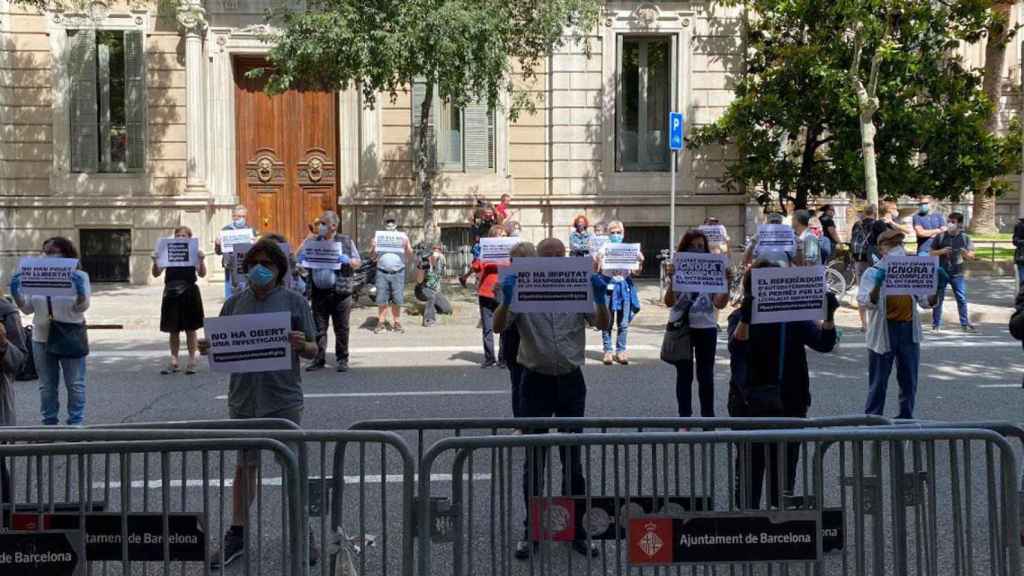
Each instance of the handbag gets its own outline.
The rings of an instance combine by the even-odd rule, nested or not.
[[[89,354],[89,347],[86,328],[85,324],[55,321],[53,315],[52,302],[51,298],[47,297],[49,328],[47,340],[47,353],[60,358],[83,358]]]
[[[691,361],[693,357],[689,320],[691,304],[685,309],[681,319],[666,324],[666,329],[663,339],[660,354],[661,361],[674,365],[687,361]]]

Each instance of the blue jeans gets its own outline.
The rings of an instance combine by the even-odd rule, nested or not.
[[[35,365],[39,375],[42,424],[47,425],[58,425],[60,402],[58,388],[62,372],[68,396],[68,425],[81,425],[84,419],[85,396],[86,358],[59,358],[47,353],[46,343],[32,342]]]
[[[224,294],[225,300],[231,297],[232,293],[232,283],[230,275],[231,274],[226,272],[225,275],[224,290]]]
[[[1018,264],[1017,267],[1019,285],[1024,286],[1024,264]]]
[[[621,353],[626,352],[629,326],[632,315],[632,311],[627,300],[623,305],[625,309],[612,311],[611,314],[609,330],[602,330],[602,336],[603,348],[604,352],[612,352],[612,331],[617,325],[617,333],[615,345],[615,353]]]
[[[969,323],[965,278],[961,275],[953,275],[948,278],[948,283],[952,286],[958,309],[960,326],[967,326]],[[942,319],[942,307],[945,295],[947,281],[940,275],[938,280],[937,291],[938,299],[935,307],[932,312],[932,320],[933,326],[937,327],[941,325]]]
[[[883,415],[888,382],[895,361],[899,388],[899,413],[897,418],[912,419],[913,415],[918,377],[920,354],[920,344],[913,341],[914,324],[910,322],[887,321],[890,350],[887,354],[879,354],[869,349],[869,391],[865,411],[868,415]]]

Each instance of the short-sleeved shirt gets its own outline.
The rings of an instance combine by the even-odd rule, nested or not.
[[[510,313],[508,321],[518,329],[520,336],[518,362],[530,371],[552,376],[565,375],[584,365],[585,361],[586,333],[589,318],[592,322],[593,316],[585,314],[543,313]]]
[[[379,270],[388,273],[393,273],[403,270],[405,266],[405,262],[401,255],[389,252],[380,254],[378,259],[377,266]]]
[[[689,326],[693,329],[709,329],[718,327],[717,321],[718,311],[712,300],[713,295],[705,293],[686,293],[676,292],[676,304],[671,308],[669,322],[676,322],[681,319],[688,303],[692,301],[689,312]]]
[[[298,354],[293,354],[291,370],[235,374],[231,374],[228,399],[229,411],[232,418],[256,418],[303,406],[303,394],[301,386],[301,374]],[[248,289],[235,294],[224,303],[220,316],[280,312],[286,311],[291,313],[291,330],[303,332],[307,341],[315,341],[316,331],[311,311],[304,297],[300,294],[279,286],[263,300],[257,300],[253,291]]]
[[[944,269],[949,276],[959,275],[963,273],[963,250],[974,251],[973,242],[967,234],[961,233],[954,235],[944,233],[935,237],[930,250],[937,250],[949,247],[953,249],[949,255],[941,256],[938,264]]]
[[[425,287],[435,292],[441,292],[442,281],[446,270],[446,259],[442,256],[432,264],[427,267],[424,272],[424,279]]]
[[[923,216],[919,213],[915,213],[912,218],[912,223],[914,227],[920,226],[925,230],[933,230],[941,228],[945,225],[946,219],[943,215],[936,213],[931,213]],[[931,242],[934,237],[928,238],[918,236],[917,241],[918,251],[920,251],[925,244]]]
[[[914,301],[912,296],[906,295],[894,295],[892,296],[886,296],[886,316],[887,320],[903,322],[909,322],[913,321],[913,311]]]

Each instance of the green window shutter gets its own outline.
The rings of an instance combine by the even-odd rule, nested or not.
[[[427,87],[425,82],[417,81],[413,83],[412,98],[412,144],[411,149],[414,153],[412,159],[412,170],[416,171],[416,158],[418,155],[417,145],[419,140],[418,133],[422,115],[422,106],[426,97]],[[428,130],[427,139],[430,148],[427,153],[429,165],[435,168],[437,160],[437,150],[435,128],[436,119],[434,118],[435,114],[431,113],[428,119]]]
[[[465,172],[486,172],[494,169],[494,116],[486,104],[470,104],[465,107],[463,112],[464,122],[463,132],[464,136],[465,164]]]
[[[127,138],[127,158],[129,171],[143,171],[145,167],[145,132],[146,100],[144,87],[145,65],[143,46],[143,31],[126,31],[124,39],[125,61],[125,102]]]
[[[72,172],[97,172],[99,162],[96,41],[95,30],[84,30],[69,31],[67,47],[67,72],[71,82],[70,119],[70,167]]]

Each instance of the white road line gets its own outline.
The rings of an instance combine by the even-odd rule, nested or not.
[[[346,393],[319,393],[305,394],[303,398],[362,398],[385,397],[433,396],[459,396],[508,394],[509,390],[436,390],[434,391],[418,391],[384,392]],[[225,395],[216,396],[216,400],[225,400],[229,397]]]
[[[404,476],[400,474],[376,475],[368,474],[362,477],[362,482],[366,484],[397,484],[403,482]],[[168,483],[168,488],[200,488],[204,486],[203,479],[188,479],[183,482],[182,480],[173,480]],[[161,489],[164,485],[163,480],[135,480],[130,483],[132,489]],[[284,478],[279,477],[266,477],[262,479],[261,485],[267,487],[282,487]],[[96,490],[101,490],[107,487],[111,489],[120,489],[122,485],[118,480],[109,483],[93,482],[92,487]],[[431,482],[451,482],[454,477],[450,474],[431,474]],[[343,477],[345,484],[358,485],[361,480],[359,475],[347,475]],[[473,474],[472,481],[491,481],[492,474]],[[206,481],[205,485],[212,488],[220,488],[222,484],[219,478]],[[222,487],[227,488],[233,487],[233,478],[224,478]],[[418,475],[414,475],[414,482],[418,482]]]
[[[465,346],[408,346],[355,348],[350,350],[350,354],[358,356],[365,355],[374,355],[394,353],[428,353],[432,354],[441,353],[477,352],[481,351],[480,345],[467,345]],[[154,359],[165,358],[168,354],[166,350],[95,350],[89,353],[92,358],[133,358]],[[661,350],[659,346],[644,344],[629,345],[630,350],[645,351]],[[587,346],[587,351],[603,351],[602,345],[596,344]]]
[[[1019,384],[990,384],[986,385],[977,385],[978,388],[1019,388],[1022,386]]]

